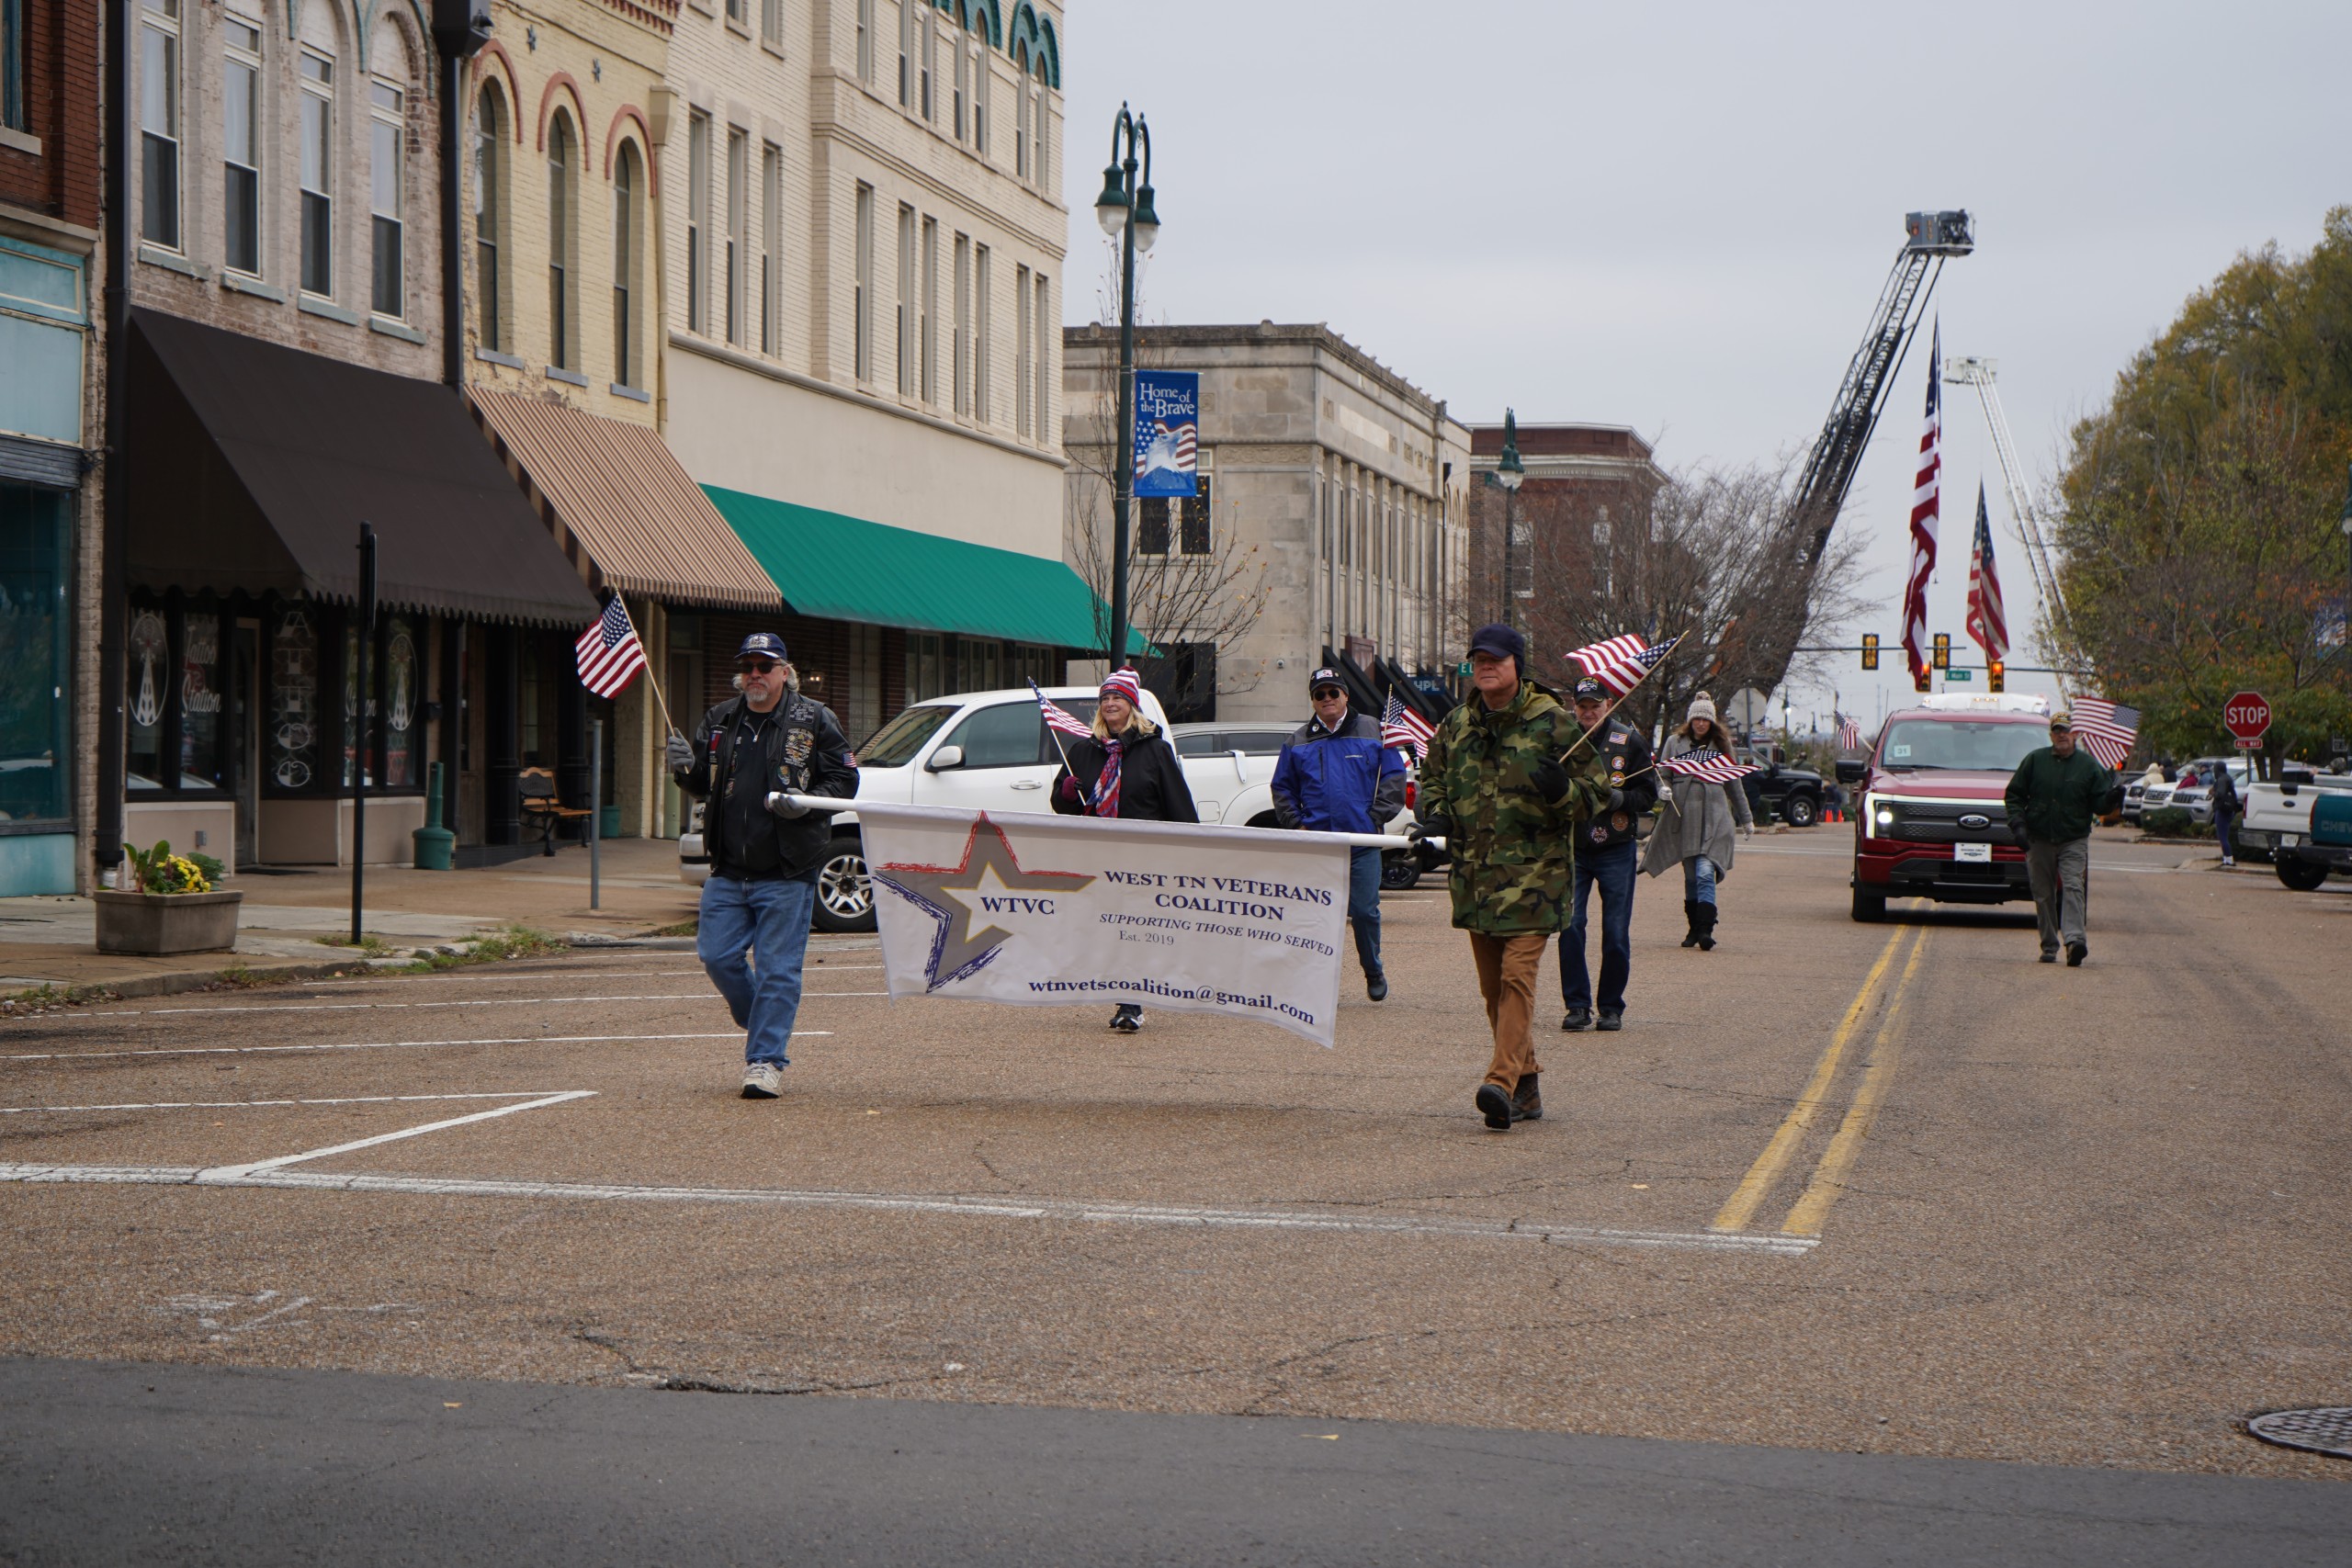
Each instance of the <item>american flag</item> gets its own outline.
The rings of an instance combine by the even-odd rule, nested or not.
[[[1940,470],[1940,344],[1939,317],[1934,332],[1928,367],[1925,417],[1910,523],[1912,556],[1904,604],[1904,644],[1914,682],[1926,682],[1931,671],[1927,625],[1927,592],[1937,558]]]
[[[2007,639],[2002,592],[1998,578],[1984,488],[1980,481],[1970,574],[1966,626],[1971,636],[1984,648],[1988,662],[2005,661]]]
[[[1721,752],[1708,748],[1666,760],[1658,765],[1664,770],[1677,774],[1719,784],[1728,784],[1758,770],[1753,766],[1741,763]]]
[[[2121,767],[2132,752],[2142,715],[2139,710],[2092,696],[2075,698],[2070,710],[2075,739],[2103,765],[2111,769]]]
[[[1840,714],[1837,716],[1837,744],[1841,750],[1860,750],[1863,745],[1859,720],[1852,716]]]
[[[1087,724],[1046,696],[1032,678],[1028,682],[1039,704],[1045,722],[1052,728],[1081,739],[1092,739],[1092,730]]]
[[[1154,421],[1154,429],[1157,435],[1172,438],[1175,465],[1179,469],[1191,470],[1194,465],[1197,437],[1197,424],[1190,421],[1171,427],[1166,421]]]
[[[1416,712],[1407,707],[1393,692],[1389,696],[1382,723],[1382,742],[1385,749],[1410,750],[1418,760],[1425,760],[1430,741],[1434,733],[1433,728]]]
[[[607,601],[603,613],[577,639],[575,649],[580,679],[586,690],[607,699],[616,697],[646,665],[645,653],[619,593],[614,593]]]
[[[1621,696],[1634,686],[1681,639],[1679,636],[1661,644],[1646,645],[1641,636],[1630,634],[1569,651],[1565,658],[1604,686],[1614,696]]]

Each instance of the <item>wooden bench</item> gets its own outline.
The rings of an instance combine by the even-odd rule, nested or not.
[[[543,854],[552,857],[554,831],[565,823],[585,819],[590,814],[588,809],[563,806],[559,800],[552,771],[542,767],[522,769],[518,780],[521,818],[526,828],[537,823],[543,836]]]

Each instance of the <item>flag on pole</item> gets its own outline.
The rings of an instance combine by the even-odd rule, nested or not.
[[[1385,749],[1409,750],[1418,760],[1425,760],[1429,744],[1434,733],[1433,728],[1416,712],[1405,706],[1392,691],[1389,696],[1382,724],[1382,744]]]
[[[1092,739],[1092,731],[1090,726],[1046,696],[1032,678],[1028,682],[1039,704],[1045,722],[1052,728],[1080,739]]]
[[[2005,613],[1983,484],[1980,479],[1970,572],[1966,624],[1967,632],[1984,648],[1988,663],[2004,661],[2008,646]]]
[[[2070,711],[2076,739],[2103,765],[2111,769],[2121,767],[2131,753],[2142,716],[2139,710],[2094,696],[2075,698]]]
[[[1667,772],[1712,783],[1729,784],[1758,770],[1754,766],[1738,762],[1732,758],[1710,748],[1687,753],[1662,761],[1659,766]]]
[[[1621,696],[1634,686],[1681,639],[1679,636],[1661,644],[1646,645],[1643,637],[1630,634],[1572,650],[1566,655],[1566,660],[1609,690],[1612,696]]]
[[[1840,714],[1837,717],[1837,743],[1841,750],[1859,750],[1863,747],[1860,728],[1858,720],[1852,716]]]
[[[1927,595],[1937,558],[1940,472],[1940,347],[1939,317],[1931,341],[1925,416],[1910,522],[1911,561],[1904,604],[1904,642],[1908,666],[1917,682],[1928,681],[1931,670],[1927,623]]]
[[[581,635],[575,645],[579,676],[583,686],[594,694],[609,699],[616,697],[647,664],[644,651],[619,592],[610,596],[600,617]]]

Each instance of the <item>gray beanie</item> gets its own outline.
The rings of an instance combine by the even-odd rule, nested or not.
[[[1686,713],[1686,723],[1691,719],[1704,718],[1713,722],[1719,722],[1716,708],[1709,694],[1702,691],[1694,695]]]

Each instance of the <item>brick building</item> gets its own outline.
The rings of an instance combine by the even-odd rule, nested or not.
[[[98,299],[101,277],[100,9],[94,0],[0,0],[0,896],[74,892],[88,884],[76,837],[94,818],[97,682],[99,491],[86,455],[100,444],[103,412]]]
[[[1489,480],[1503,452],[1502,424],[1471,425],[1469,614],[1474,623],[1513,620],[1515,604],[1539,657],[1562,652],[1582,624],[1575,620],[1572,600],[1601,586],[1611,561],[1611,545],[1629,528],[1647,527],[1649,502],[1665,480],[1649,443],[1630,427],[1572,423],[1528,423],[1517,424],[1517,442],[1525,479],[1513,498]],[[1516,602],[1510,589],[1506,516],[1525,529],[1526,550]]]

